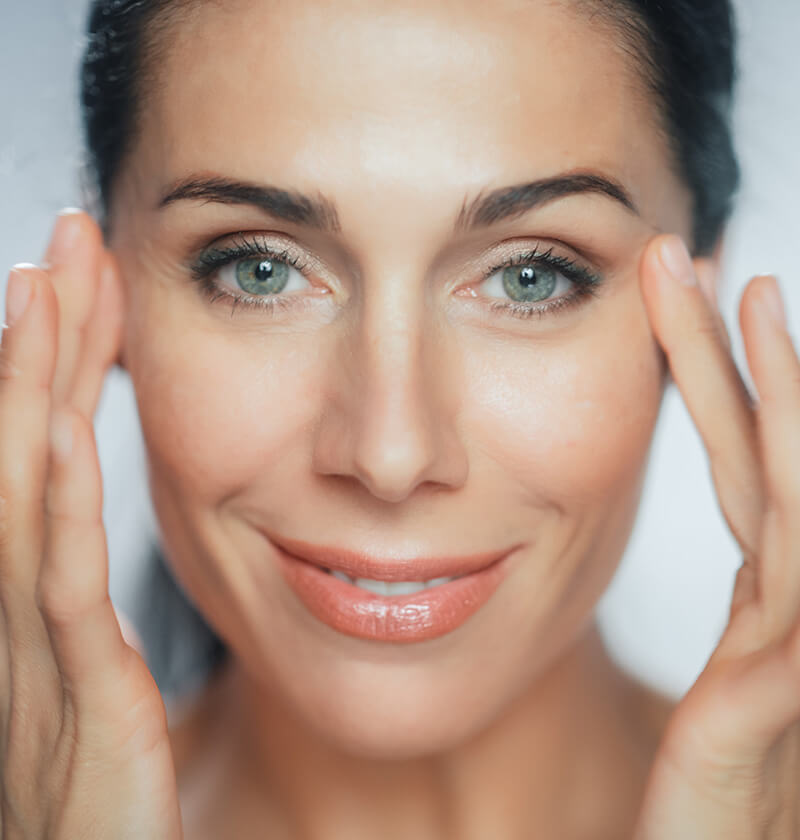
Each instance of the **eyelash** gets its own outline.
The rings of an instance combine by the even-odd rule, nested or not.
[[[297,297],[278,294],[271,296],[259,296],[237,295],[216,285],[214,275],[226,265],[248,258],[260,257],[286,263],[305,275],[306,264],[291,251],[272,248],[254,238],[242,237],[228,246],[210,249],[202,253],[190,267],[191,274],[211,303],[227,299],[231,302],[231,317],[238,306],[260,309],[272,313],[277,309],[283,311],[297,306]],[[552,253],[552,248],[542,252],[536,248],[514,256],[493,267],[482,276],[481,283],[500,270],[517,265],[543,266],[559,272],[576,287],[570,293],[543,304],[497,300],[489,305],[490,311],[524,319],[535,317],[542,318],[553,313],[577,306],[587,298],[595,296],[602,279],[571,259]]]

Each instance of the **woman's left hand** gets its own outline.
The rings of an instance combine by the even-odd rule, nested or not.
[[[739,317],[749,367],[758,395],[758,404],[750,396],[731,355],[728,335],[716,305],[707,259],[691,261],[679,236],[659,235],[648,244],[641,262],[641,289],[652,328],[667,357],[672,374],[708,452],[713,480],[721,509],[744,557],[735,582],[728,624],[704,671],[674,710],[651,768],[633,840],[793,840],[800,837],[800,363],[786,326],[777,280],[770,276],[753,277],[742,295]]]

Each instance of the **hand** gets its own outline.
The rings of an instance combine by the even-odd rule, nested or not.
[[[741,549],[744,561],[736,577],[728,624],[705,669],[673,713],[652,766],[634,836],[635,840],[793,840],[800,837],[800,363],[782,317],[782,304],[774,277],[753,277],[742,295],[739,317],[748,363],[760,400],[751,399],[730,354],[730,341],[711,292],[710,261],[696,260],[694,268],[679,237],[662,235],[649,242],[642,259],[641,289],[652,327],[669,363],[669,367],[708,452],[713,480],[722,512]],[[661,257],[664,245],[672,255],[673,277]]]
[[[107,370],[119,353],[123,301],[115,261],[103,247],[99,228],[84,212],[61,213],[43,267],[19,266],[11,271],[5,329],[0,350],[0,819],[0,836],[7,840],[180,840],[182,833],[176,782],[163,701],[143,658],[125,642],[108,594],[108,559],[102,519],[102,484],[91,421]]]

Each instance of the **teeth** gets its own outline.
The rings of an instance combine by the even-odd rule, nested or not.
[[[354,581],[355,585],[360,588],[382,596],[403,595],[407,595],[414,594],[426,588],[426,584],[421,582],[389,582],[358,578]]]
[[[406,581],[392,582],[360,578],[355,579],[337,570],[326,570],[339,580],[349,583],[367,591],[383,596],[408,595],[443,584],[456,579],[461,576],[447,577],[442,577],[423,582]]]

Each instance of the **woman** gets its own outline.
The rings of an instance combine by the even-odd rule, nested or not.
[[[419,3],[99,0],[93,4],[84,80],[87,137],[102,201],[97,222],[81,211],[60,215],[43,266],[17,266],[10,275],[0,383],[0,496],[4,501],[0,588],[4,620],[2,817],[5,836],[32,838],[580,838],[782,838],[798,836],[800,658],[798,545],[800,365],[785,327],[774,277],[754,277],[742,298],[740,322],[760,403],[753,405],[730,357],[725,329],[713,305],[721,237],[738,177],[725,118],[734,75],[728,3],[567,2]],[[633,523],[661,397],[673,377],[707,446],[720,504],[743,553],[727,630],[697,683],[676,707],[623,673],[608,656],[594,622],[594,607],[615,571]],[[105,371],[116,360],[135,384],[164,552],[174,574],[231,653],[182,724],[170,728],[158,688],[140,654],[125,643],[108,597],[100,480],[90,423]]]

